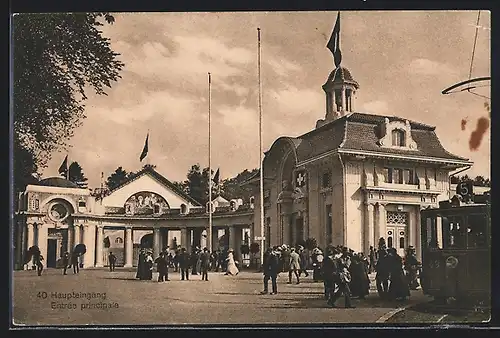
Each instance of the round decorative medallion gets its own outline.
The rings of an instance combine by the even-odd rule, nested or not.
[[[49,218],[56,222],[61,222],[65,220],[69,215],[69,212],[67,208],[64,204],[60,203],[54,203],[50,208],[48,214]]]

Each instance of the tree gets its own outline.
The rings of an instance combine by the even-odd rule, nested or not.
[[[205,205],[208,201],[208,169],[206,168],[202,171],[199,164],[192,165],[192,166],[187,175],[187,179],[185,182],[186,191],[189,195],[191,197],[203,205]]]
[[[87,188],[87,180],[88,180],[84,175],[82,167],[80,166],[78,162],[74,161],[70,165],[68,169],[69,171],[69,180],[72,182],[76,184],[81,188]],[[65,169],[61,174],[62,176],[66,177],[67,173]]]
[[[108,38],[103,37],[98,27],[115,22],[113,16],[105,13],[56,13],[52,14],[21,14],[13,17],[13,39],[15,47],[13,51],[14,144],[15,156],[22,158],[14,161],[14,186],[22,191],[27,171],[45,167],[53,152],[65,147],[66,143],[85,117],[83,102],[87,99],[86,91],[93,89],[97,95],[106,95],[105,88],[111,87],[111,83],[117,81],[124,64],[116,59],[119,54],[111,50]]]
[[[245,170],[236,175],[235,177],[227,179],[222,181],[222,190],[227,198],[232,199],[241,198],[245,201],[249,201],[250,197],[253,195],[253,191],[252,187],[248,186],[241,186],[242,183],[247,180],[258,172],[258,169],[254,169],[249,172],[246,168]]]
[[[107,178],[106,185],[108,189],[110,191],[114,189],[129,179],[129,173],[128,173],[120,166]]]

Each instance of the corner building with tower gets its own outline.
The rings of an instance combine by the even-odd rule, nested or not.
[[[442,145],[435,131],[435,127],[395,116],[381,116],[356,111],[356,92],[361,88],[347,68],[339,65],[332,71],[323,87],[326,98],[326,113],[324,118],[317,121],[315,129],[297,137],[279,137],[265,154],[263,161],[264,193],[264,234],[266,247],[284,244],[294,245],[309,238],[315,238],[319,246],[324,247],[329,244],[346,246],[356,251],[368,254],[370,246],[376,248],[379,238],[384,237],[388,246],[396,248],[401,255],[408,246],[414,246],[420,260],[420,211],[424,208],[438,206],[438,202],[449,198],[450,188],[449,175],[458,169],[470,167],[472,163],[467,159],[450,153]],[[260,208],[254,208],[254,234],[260,237]],[[258,188],[259,174],[246,181]],[[260,202],[257,192],[255,204]]]

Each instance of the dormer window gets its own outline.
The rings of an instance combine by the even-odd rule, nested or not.
[[[406,141],[405,143],[406,136],[405,131],[404,131],[400,129],[396,129],[392,131],[392,145],[394,146],[401,147],[405,147],[406,145]]]

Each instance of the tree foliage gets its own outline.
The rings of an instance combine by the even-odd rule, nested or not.
[[[458,184],[458,183],[467,181],[472,180],[474,186],[483,187],[491,187],[491,182],[489,178],[485,178],[484,176],[476,176],[475,178],[471,178],[467,175],[464,175],[460,177],[456,176],[451,176],[450,180],[452,184]]]
[[[106,22],[111,24],[115,21],[111,15],[104,13],[54,13],[52,14],[24,14],[16,15],[13,20],[13,36],[14,46],[13,50],[14,146],[15,151],[14,172],[17,188],[21,187],[28,171],[45,167],[53,152],[65,147],[66,143],[85,117],[83,102],[87,99],[87,91],[92,88],[99,95],[105,95],[105,88],[111,87],[111,83],[118,80],[120,72],[124,64],[117,59],[118,54],[111,50],[109,39],[105,38],[99,28]],[[26,169],[22,164],[28,164]]]
[[[68,168],[69,172],[68,176],[66,170],[65,170],[60,174],[66,178],[69,176],[69,180],[74,183],[78,185],[81,188],[87,188],[87,183],[88,179],[85,176],[82,168],[78,162],[75,161],[70,164]]]
[[[128,173],[120,166],[107,178],[106,183],[105,183],[108,190],[110,191],[114,189],[126,181],[129,177],[130,173]]]

